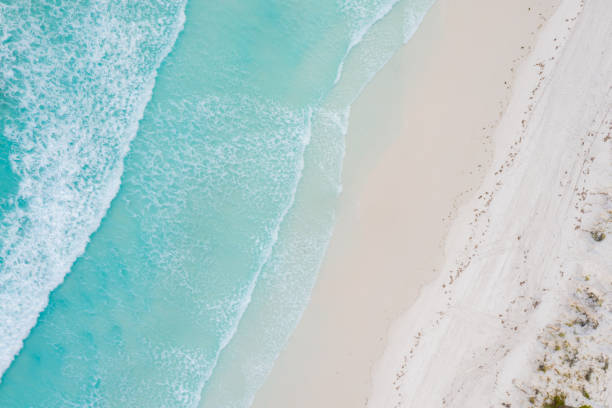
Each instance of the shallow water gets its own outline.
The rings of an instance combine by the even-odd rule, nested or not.
[[[0,315],[0,407],[108,406],[248,406],[304,308],[333,227],[333,207],[340,188],[340,173],[349,107],[361,88],[412,32],[432,1],[392,1],[291,1],[261,0],[214,2],[52,1],[0,3],[0,90]]]

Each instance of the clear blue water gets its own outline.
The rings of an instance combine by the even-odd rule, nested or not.
[[[327,1],[230,0],[222,2],[188,1],[154,1],[0,0],[0,339],[0,406],[5,407],[189,407],[247,407],[264,379],[305,306],[333,226],[333,207],[340,188],[340,175],[349,106],[367,81],[412,33],[432,1],[361,0]]]

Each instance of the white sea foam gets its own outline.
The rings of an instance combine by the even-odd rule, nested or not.
[[[203,394],[203,406],[245,407],[250,405],[256,390],[269,371],[283,342],[294,326],[297,317],[305,305],[333,225],[330,221],[331,201],[339,194],[341,157],[344,153],[343,133],[347,130],[348,108],[338,110],[319,109],[314,115],[318,134],[306,155],[309,169],[300,168],[299,189],[293,191],[290,207],[284,213],[275,232],[275,238],[262,260],[257,278],[245,302],[242,317],[235,327],[223,348],[229,347],[226,355],[217,357],[225,358],[221,373],[215,371],[214,383]],[[251,352],[245,345],[265,344],[269,349]],[[259,315],[263,303],[269,307],[265,316]],[[259,334],[257,340],[251,337],[256,330]],[[234,388],[236,382],[245,388]],[[325,201],[325,205],[321,205],[321,200]],[[266,302],[262,302],[264,295]]]
[[[342,0],[341,5],[342,10],[353,23],[353,29],[350,42],[338,67],[336,77],[334,83],[338,83],[342,74],[344,67],[345,60],[353,48],[362,41],[364,37],[371,27],[379,21],[390,12],[393,7],[400,0],[390,0],[379,2],[365,2],[362,0]],[[372,15],[370,8],[374,5],[376,12]]]
[[[183,25],[185,2],[162,4],[139,4],[138,9],[130,10],[110,0],[93,3],[87,10],[44,3],[33,5],[26,2],[0,6],[0,83],[4,93],[3,98],[10,110],[4,121],[4,136],[15,145],[10,158],[13,171],[19,176],[18,192],[0,226],[0,374],[5,372],[47,303],[49,293],[61,283],[75,260],[84,250],[90,235],[95,231],[119,188],[124,158],[151,95],[158,66],[170,50]]]
[[[415,33],[425,16],[426,12],[429,7],[429,5],[424,8],[416,9],[413,7],[406,7],[404,10],[403,38],[403,42],[406,43],[410,40]]]
[[[168,269],[161,286],[166,294],[172,293],[176,286],[189,286],[192,299],[198,306],[189,310],[193,315],[192,321],[207,327],[212,321],[219,334],[219,346],[214,355],[202,364],[197,383],[190,381],[172,392],[181,398],[196,393],[199,399],[202,389],[215,367],[220,354],[235,334],[239,322],[249,303],[262,269],[268,260],[277,241],[280,226],[293,203],[303,167],[304,150],[310,141],[312,109],[291,109],[269,100],[242,95],[221,96],[211,95],[184,99],[174,102],[168,110],[158,110],[150,129],[165,129],[154,137],[143,137],[135,154],[155,155],[160,149],[164,149],[165,160],[160,164],[136,156],[134,161],[145,167],[130,173],[135,177],[146,174],[148,179],[133,181],[144,191],[139,196],[157,200],[147,211],[160,219],[158,211],[169,212],[176,217],[195,190],[203,212],[216,211],[227,202],[219,197],[231,196],[249,204],[235,210],[233,214],[234,219],[252,218],[251,212],[264,208],[268,211],[276,207],[281,210],[276,217],[261,217],[253,231],[253,248],[249,251],[257,256],[256,264],[244,272],[245,279],[228,294],[225,290],[212,290],[200,268],[181,268],[183,251],[173,248],[181,238],[165,230],[166,246],[155,245],[155,251],[148,256],[154,263]],[[181,184],[172,193],[160,195],[161,189],[173,188],[170,181],[178,172],[181,176]],[[142,223],[153,228],[146,234],[158,237],[161,223],[152,221]],[[200,264],[205,261],[190,259],[187,264]],[[140,219],[152,216],[147,214],[137,214]],[[192,406],[193,400],[189,399],[185,406]],[[205,258],[206,250],[198,253]],[[148,126],[140,130],[147,134]]]

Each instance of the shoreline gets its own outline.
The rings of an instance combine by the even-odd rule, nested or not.
[[[310,301],[298,326],[278,359],[270,376],[255,398],[254,407],[366,406],[371,383],[371,368],[384,351],[390,324],[413,304],[422,286],[434,280],[444,262],[444,240],[458,208],[469,199],[480,185],[490,164],[493,149],[491,136],[510,97],[514,68],[528,55],[542,21],[553,12],[556,1],[521,1],[514,4],[495,4],[482,0],[449,1],[439,0],[428,13],[414,36],[369,83],[351,109],[343,174],[343,191],[339,200],[335,230]],[[474,16],[479,16],[478,24],[474,24]]]

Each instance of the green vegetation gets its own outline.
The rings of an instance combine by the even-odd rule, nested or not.
[[[566,395],[562,393],[558,393],[553,396],[548,398],[543,404],[542,408],[575,408],[570,406],[566,405],[565,401],[566,399]],[[592,405],[582,405],[577,408],[592,408]],[[530,402],[534,402],[530,398]]]
[[[569,408],[565,405],[565,401],[566,397],[565,394],[556,394],[551,398],[544,402],[543,408]]]

